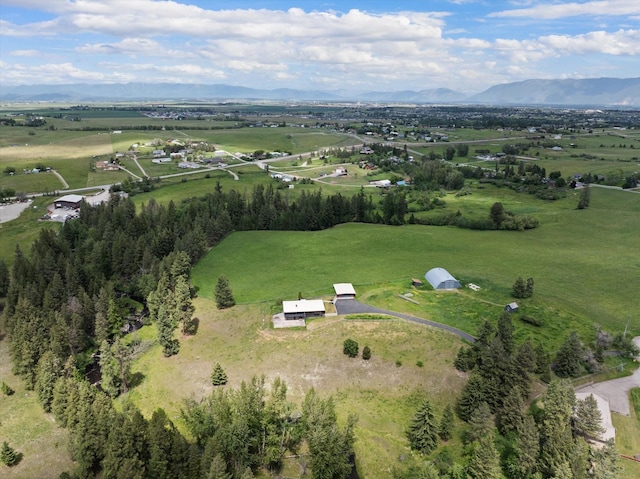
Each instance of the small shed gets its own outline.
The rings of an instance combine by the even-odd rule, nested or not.
[[[431,285],[435,290],[457,289],[461,287],[460,282],[456,279],[445,269],[440,267],[437,267],[430,270],[425,274],[425,278]]]
[[[423,283],[420,279],[416,278],[412,278],[411,280],[412,286],[416,287],[420,287],[424,284]]]
[[[513,313],[518,311],[519,307],[517,303],[515,302],[514,302],[507,304],[505,307],[505,311],[507,311],[509,313]]]
[[[80,195],[70,194],[59,198],[55,200],[54,204],[55,208],[65,208],[78,209],[81,203],[84,198]]]
[[[355,299],[356,293],[355,289],[351,283],[338,283],[333,285],[335,293],[335,299]]]
[[[296,301],[282,301],[285,320],[305,319],[312,317],[321,317],[325,315],[325,308],[323,300],[310,300],[303,299]]]

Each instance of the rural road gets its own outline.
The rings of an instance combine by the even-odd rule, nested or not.
[[[604,398],[609,401],[609,406],[611,411],[627,416],[631,415],[630,414],[629,391],[633,388],[640,388],[640,367],[630,376],[592,384],[585,387],[578,388],[576,391],[596,394]],[[635,344],[640,348],[640,336],[633,338]]]
[[[474,342],[475,338],[471,335],[451,326],[419,318],[405,314],[370,306],[362,303],[356,300],[348,299],[342,299],[335,302],[336,311],[340,315],[362,313],[383,314],[393,316],[413,322],[429,326],[450,332],[470,342]]]

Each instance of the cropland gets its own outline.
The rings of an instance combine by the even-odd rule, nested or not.
[[[382,212],[388,196],[402,190],[408,203],[403,225],[348,223],[317,231],[234,231],[207,252],[191,269],[197,334],[179,337],[181,347],[178,355],[164,358],[152,324],[124,337],[138,349],[131,369],[137,379],[134,388],[114,401],[120,411],[131,401],[147,418],[162,407],[183,434],[190,434],[181,413],[185,398],[199,400],[214,391],[210,378],[213,365],[220,362],[229,377],[229,389],[263,374],[268,385],[277,376],[287,382],[289,399],[299,408],[309,388],[334,399],[340,424],[352,413],[357,413],[355,460],[361,478],[387,478],[400,457],[412,455],[405,432],[417,408],[427,396],[439,413],[459,395],[469,375],[452,366],[463,341],[450,333],[390,317],[329,316],[308,321],[306,328],[275,330],[270,317],[282,310],[282,301],[301,298],[333,300],[333,283],[349,282],[355,286],[358,300],[370,305],[450,325],[475,336],[485,320],[495,323],[507,304],[513,301],[512,288],[517,277],[535,279],[535,294],[519,301],[520,311],[513,316],[515,342],[530,341],[554,355],[572,330],[587,344],[593,343],[599,330],[639,336],[640,245],[640,131],[636,113],[603,112],[600,119],[580,112],[528,111],[515,121],[494,126],[472,124],[478,112],[460,111],[454,127],[449,111],[427,111],[414,107],[364,110],[347,106],[214,105],[178,104],[159,109],[149,104],[124,106],[14,105],[0,107],[0,200],[31,199],[31,206],[13,221],[0,223],[0,259],[11,269],[17,243],[26,255],[41,229],[59,230],[60,224],[39,220],[56,197],[70,192],[85,194],[103,189],[128,192],[138,211],[151,204],[183,206],[195,197],[233,190],[249,198],[256,187],[273,188],[287,204],[312,193],[350,197],[361,192]],[[26,390],[10,368],[9,339],[2,328],[0,335],[0,378],[17,390],[13,396],[0,396],[1,441],[7,439],[24,457],[16,467],[0,469],[5,478],[56,478],[74,465],[66,452],[68,433],[40,409],[35,392]],[[432,155],[440,164],[482,172],[463,179],[461,187],[420,190],[412,186],[410,164]],[[524,231],[462,228],[455,218],[486,222],[496,201],[512,214],[536,217],[538,226]],[[638,390],[634,390],[631,417],[614,415],[619,452],[629,456],[639,453]],[[508,180],[509,166],[527,172],[559,172],[568,187],[553,189],[553,199],[539,183],[528,191]],[[410,284],[433,267],[445,267],[464,285],[457,291],[439,291]],[[607,357],[601,373],[580,380],[595,381],[632,372],[634,361]],[[214,292],[220,274],[228,278],[237,306],[219,311]],[[341,348],[348,337],[371,348],[372,359],[346,358]],[[443,446],[456,459],[462,458],[464,423],[456,418],[453,438]],[[298,458],[286,458],[282,477],[301,477]],[[155,151],[164,149],[163,156],[184,149],[184,156],[164,163],[153,163]],[[639,465],[625,461],[623,479],[640,477]],[[447,159],[447,148],[468,145],[468,154]],[[590,196],[587,208],[577,209],[588,176]],[[365,145],[385,145],[379,157],[361,152]],[[510,163],[501,161],[502,153],[520,144]],[[545,384],[537,380],[530,399],[545,392]],[[370,182],[390,179],[395,184],[386,190]],[[184,160],[199,166],[189,171],[178,165]],[[100,161],[117,166],[108,171],[96,166]],[[488,110],[487,115],[499,119],[504,112]],[[394,185],[408,179],[407,187]]]

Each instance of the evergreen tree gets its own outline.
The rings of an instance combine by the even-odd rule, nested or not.
[[[434,413],[433,407],[429,399],[425,399],[423,403],[416,413],[409,427],[407,434],[411,448],[425,454],[431,453],[438,446],[438,425]]]
[[[459,397],[457,403],[457,412],[459,417],[464,421],[468,421],[474,411],[484,399],[485,395],[485,385],[482,376],[476,371],[472,372]]]
[[[524,412],[525,405],[520,388],[516,385],[509,393],[503,402],[503,406],[498,413],[498,426],[500,433],[506,436],[509,432],[519,430],[524,419],[523,410]]]
[[[576,332],[574,330],[561,346],[557,353],[555,363],[555,374],[562,378],[576,377],[583,371],[583,362],[584,348]]]
[[[493,435],[486,435],[478,441],[473,443],[467,469],[467,474],[470,479],[502,479],[502,475],[500,465],[500,458],[493,439]]]
[[[499,229],[507,217],[506,212],[502,203],[497,202],[492,205],[490,212],[490,217],[494,225],[495,229]]]
[[[116,397],[121,393],[128,391],[131,373],[130,371],[131,365],[131,360],[129,348],[123,344],[118,337],[111,346],[106,340],[101,344],[100,353],[100,363],[102,379],[102,389],[112,397]]]
[[[174,322],[172,317],[164,304],[160,304],[157,311],[156,323],[158,331],[158,341],[163,348],[163,353],[165,357],[169,357],[178,353],[179,349],[179,341],[173,337],[177,325]]]
[[[13,395],[15,391],[7,384],[6,384],[3,380],[0,386],[0,389],[4,395],[9,396]]]
[[[0,459],[6,466],[10,467],[18,463],[20,458],[20,454],[15,451],[7,442],[8,441],[3,441],[2,446],[0,449]]]
[[[226,373],[221,366],[220,363],[216,363],[213,369],[211,376],[212,385],[216,386],[225,385],[228,379]]]
[[[597,439],[604,430],[602,426],[602,416],[598,407],[597,401],[593,395],[589,395],[583,400],[578,400],[576,404],[575,413],[573,417],[574,429],[576,434],[591,438],[595,438]]]
[[[575,479],[570,465],[568,461],[564,461],[556,466],[552,475],[550,479]]]
[[[39,401],[45,412],[50,412],[53,399],[55,383],[62,372],[62,365],[60,360],[49,350],[41,357],[37,367],[35,389]]]
[[[540,466],[543,473],[550,476],[556,473],[556,469],[564,463],[569,462],[573,452],[573,441],[571,427],[571,423],[575,402],[575,394],[572,384],[567,380],[554,380],[550,384],[543,398],[544,407],[540,430],[541,440]]]
[[[518,426],[516,440],[516,452],[517,458],[516,473],[514,477],[519,478],[529,478],[533,476],[537,470],[537,465],[540,446],[540,437],[539,430],[532,415],[526,415]]]
[[[438,432],[440,439],[444,441],[448,441],[451,438],[454,426],[454,414],[453,409],[450,403],[445,406],[441,420],[439,425]]]
[[[613,440],[609,440],[603,448],[591,448],[591,454],[592,468],[590,472],[590,477],[594,479],[615,479],[619,477],[623,470],[621,463],[619,454],[615,447]]]
[[[515,298],[519,299],[526,298],[526,286],[525,282],[522,277],[517,277],[519,278],[516,278],[515,282],[512,288],[512,296]]]
[[[467,432],[466,439],[467,442],[477,442],[485,436],[493,436],[494,432],[494,421],[488,404],[483,401],[478,406],[471,415],[469,419],[469,428]]]
[[[354,340],[350,338],[347,338],[343,343],[343,353],[351,358],[353,358],[357,357],[359,348],[358,343]]]
[[[498,325],[496,335],[501,341],[504,349],[505,354],[510,356],[513,353],[515,344],[514,335],[514,328],[510,313],[503,311],[498,320]]]
[[[206,479],[231,479],[231,474],[227,473],[227,466],[223,457],[221,454],[216,454],[212,460],[208,471],[206,475]]]
[[[585,209],[589,206],[590,202],[590,193],[591,195],[589,183],[588,185],[587,183],[582,189],[577,207],[577,209]]]
[[[228,279],[223,275],[218,277],[215,289],[215,296],[216,302],[218,309],[223,309],[231,307],[235,305],[235,301],[229,283]]]
[[[534,281],[532,277],[529,277],[526,282],[525,289],[525,297],[528,298],[533,296],[534,285]]]
[[[363,347],[362,356],[363,360],[369,360],[371,357],[371,350],[368,345],[365,345],[364,349]]]
[[[193,315],[194,309],[191,298],[191,294],[189,284],[186,276],[182,275],[177,277],[174,290],[174,296],[177,318],[177,322],[182,325],[182,333],[186,335],[193,334],[195,331],[195,324],[193,320]]]

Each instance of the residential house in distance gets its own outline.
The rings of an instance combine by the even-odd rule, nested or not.
[[[284,316],[285,320],[295,320],[316,317],[321,317],[325,315],[325,308],[323,300],[310,300],[302,299],[297,301],[282,301]]]
[[[514,302],[507,304],[505,307],[505,311],[509,313],[513,313],[518,311],[519,309],[519,305],[516,303],[518,302]]]

